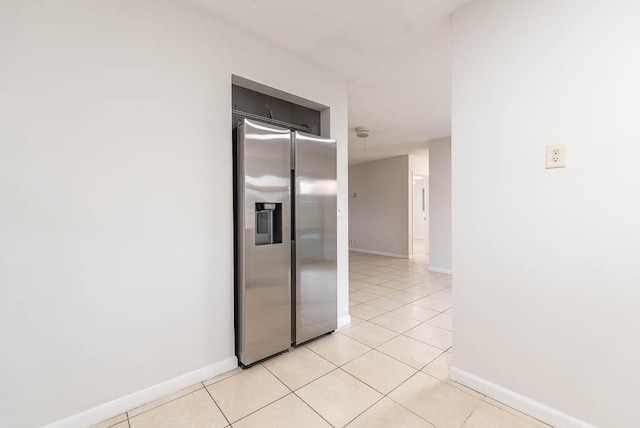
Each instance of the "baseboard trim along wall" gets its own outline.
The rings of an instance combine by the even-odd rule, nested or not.
[[[405,255],[393,253],[389,253],[377,251],[368,250],[362,249],[350,248],[350,251],[367,254],[377,255],[390,257],[408,259],[410,255]]]
[[[77,414],[45,426],[45,428],[85,428],[101,422],[152,401],[173,393],[197,383],[234,369],[239,366],[235,356],[182,375],[134,393],[128,395]]]
[[[351,323],[351,317],[349,314],[338,319],[337,326],[337,328],[340,328],[347,325]]]
[[[553,426],[560,428],[596,428],[596,427],[550,407],[496,384],[454,367],[450,367],[450,378],[455,381],[471,388],[518,410]]]
[[[453,274],[452,269],[446,269],[437,267],[429,266],[428,269],[430,272],[446,274],[452,275]]]

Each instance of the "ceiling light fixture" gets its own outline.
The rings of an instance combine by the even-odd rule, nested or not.
[[[370,135],[370,131],[368,127],[364,126],[359,126],[355,128],[356,136],[363,139],[363,150],[366,150],[366,138]]]

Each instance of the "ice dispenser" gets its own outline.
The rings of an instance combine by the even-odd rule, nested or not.
[[[261,203],[256,203],[256,210],[255,245],[269,245],[282,243],[282,203],[269,203],[263,202]]]

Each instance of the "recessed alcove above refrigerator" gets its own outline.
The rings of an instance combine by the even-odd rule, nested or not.
[[[232,85],[232,125],[235,127],[245,118],[256,120],[274,125],[283,127],[320,136],[321,134],[321,112],[301,105],[272,96],[237,85]]]

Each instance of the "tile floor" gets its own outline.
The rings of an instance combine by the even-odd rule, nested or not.
[[[332,334],[246,370],[237,369],[127,412],[96,426],[122,428],[209,427],[213,428],[288,427],[381,427],[508,428],[547,427],[547,425],[448,379],[448,373],[452,358],[452,315],[451,276],[427,272],[428,256],[407,260],[351,253],[350,258],[350,300],[351,324]]]

